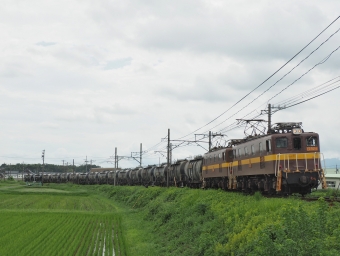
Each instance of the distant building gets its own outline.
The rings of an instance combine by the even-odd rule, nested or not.
[[[23,178],[23,174],[18,172],[19,171],[9,171],[5,172],[5,179],[9,179],[7,178],[12,177],[15,179],[21,179]]]
[[[327,187],[333,189],[337,189],[339,187],[340,181],[340,174],[338,169],[336,168],[327,168],[325,171],[325,175],[326,179]],[[321,183],[318,188],[319,189],[321,189]]]

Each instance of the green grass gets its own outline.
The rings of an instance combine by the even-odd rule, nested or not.
[[[124,240],[121,228],[121,216],[113,202],[107,198],[97,194],[89,193],[85,187],[69,185],[51,185],[40,187],[29,187],[16,183],[0,182],[0,219],[1,223],[0,234],[0,255],[113,255],[115,250],[117,255],[125,255]]]
[[[47,184],[42,187],[30,187],[14,182],[0,182],[0,255],[102,255],[105,247],[105,255],[111,255],[115,249],[115,255],[261,255],[340,255],[340,247],[338,240],[340,236],[340,207],[338,203],[329,204],[321,199],[317,202],[307,202],[294,198],[265,198],[258,194],[251,196],[217,190],[210,190],[149,187],[116,187],[108,185],[84,186],[69,184]],[[326,195],[332,192],[318,191]]]
[[[0,240],[2,245],[0,248],[0,255],[93,255],[101,251],[105,248],[108,256],[113,254],[113,234],[115,219],[111,214],[93,214],[77,213],[53,212],[34,212],[20,211],[16,212],[8,211],[0,211],[0,219],[6,219],[8,224],[0,230]]]
[[[260,195],[249,196],[217,190],[201,190],[151,187],[147,188],[139,187],[103,187],[95,186],[90,188],[103,193],[115,201],[129,207],[130,211],[124,216],[123,223],[127,248],[129,255],[340,255],[340,247],[337,242],[340,232],[340,207],[338,203],[329,205],[322,200],[318,202],[307,202],[294,198],[265,198]]]

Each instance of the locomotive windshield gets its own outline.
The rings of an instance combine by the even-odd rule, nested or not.
[[[286,148],[288,145],[288,139],[286,137],[282,137],[280,138],[276,138],[276,147],[279,148]]]
[[[317,137],[313,136],[311,136],[307,138],[306,141],[307,146],[317,146]]]
[[[299,138],[294,138],[293,141],[293,145],[294,149],[299,150],[301,149],[301,139]]]

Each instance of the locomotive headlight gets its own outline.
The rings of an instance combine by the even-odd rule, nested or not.
[[[302,134],[302,129],[300,128],[294,128],[293,130],[292,128],[292,132],[295,136],[296,135]]]

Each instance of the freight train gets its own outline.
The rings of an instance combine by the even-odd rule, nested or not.
[[[321,183],[323,188],[327,187],[323,170],[321,166],[321,159],[319,135],[314,132],[304,132],[301,123],[277,123],[265,134],[247,137],[243,139],[231,140],[227,147],[215,147],[203,155],[190,159],[177,160],[168,167],[167,164],[156,165],[111,171],[80,173],[47,174],[34,176],[29,174],[24,177],[27,182],[32,180],[55,183],[70,182],[78,184],[104,184],[119,185],[170,186],[200,188],[218,188],[226,190],[242,191],[249,194],[259,191],[264,194],[281,194],[288,195],[293,193],[308,194]]]

